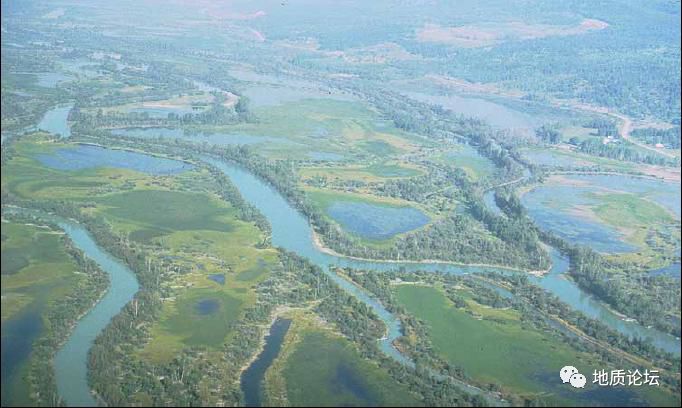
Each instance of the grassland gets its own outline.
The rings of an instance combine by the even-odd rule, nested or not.
[[[167,283],[176,295],[165,301],[159,321],[152,326],[150,339],[139,356],[154,362],[166,362],[185,347],[200,346],[217,351],[230,339],[245,308],[253,305],[256,300],[254,288],[256,284],[269,276],[269,271],[277,261],[276,252],[271,249],[259,249],[255,247],[262,239],[261,232],[252,225],[236,219],[236,211],[228,204],[206,194],[177,191],[141,190],[105,196],[98,201],[97,211],[105,215],[117,229],[128,234],[130,238],[155,247],[159,258],[173,260],[173,264],[185,272]],[[209,313],[202,313],[200,302],[213,301],[217,307]],[[224,285],[209,279],[212,274],[224,274]]]
[[[384,158],[391,155],[413,152],[426,142],[421,138],[402,131],[392,126],[379,126],[380,115],[362,103],[325,99],[308,99],[281,105],[253,109],[258,118],[257,123],[246,123],[225,128],[228,132],[249,134],[256,136],[271,136],[282,138],[282,142],[263,147],[262,152],[271,157],[291,157],[292,153],[300,157],[303,153],[321,150],[353,156],[357,158],[375,157]]]
[[[2,188],[22,198],[31,199],[62,199],[89,204],[84,211],[103,216],[115,230],[141,245],[151,247],[157,259],[179,273],[170,274],[170,279],[163,284],[171,295],[164,301],[160,318],[149,330],[150,337],[146,346],[137,355],[152,362],[167,362],[185,347],[200,346],[217,351],[228,341],[245,309],[256,302],[255,285],[268,277],[270,269],[277,263],[276,251],[269,249],[260,249],[256,247],[263,239],[262,233],[252,224],[238,220],[236,209],[213,193],[215,186],[208,172],[200,168],[171,176],[156,176],[120,168],[99,168],[64,171],[47,168],[33,158],[37,154],[47,154],[69,144],[48,142],[39,135],[15,143],[16,155],[3,166]],[[18,268],[24,261],[18,256],[3,257],[3,267]],[[210,313],[202,314],[198,305],[203,300],[215,301],[218,307]],[[208,278],[213,274],[225,275],[225,284],[220,284]],[[3,295],[3,313],[13,307],[5,308]]]
[[[639,197],[633,194],[597,194],[600,203],[595,209],[596,214],[604,221],[609,224],[615,226],[619,226],[626,225],[630,228],[636,228],[645,227],[652,224],[667,224],[673,222],[673,216],[659,205],[651,201]]]
[[[3,166],[2,189],[25,199],[66,199],[79,201],[109,192],[135,188],[143,188],[147,185],[163,183],[164,177],[152,178],[142,173],[120,168],[97,168],[78,170],[63,170],[53,169],[42,165],[35,157],[41,154],[49,154],[60,148],[68,147],[71,145],[46,141],[43,134],[39,133],[24,138],[13,144],[17,154],[7,163]]]
[[[669,263],[661,259],[677,251],[681,238],[679,226],[679,221],[676,221],[672,214],[658,204],[634,194],[616,193],[607,194],[595,194],[600,203],[591,209],[598,219],[625,234],[626,240],[639,248],[638,252],[622,254],[610,258],[615,262],[624,262],[631,261],[654,268]]]
[[[75,272],[77,267],[64,249],[61,234],[43,227],[7,222],[3,222],[2,227],[2,321],[9,319],[25,307],[36,302],[44,308],[51,299],[63,296],[70,291],[79,279]]]
[[[499,384],[503,389],[528,397],[536,397],[551,405],[564,404],[572,405],[579,404],[589,405],[619,398],[619,393],[632,393],[629,398],[642,399],[653,405],[675,406],[678,397],[658,388],[644,387],[640,389],[595,389],[588,375],[588,385],[584,391],[562,386],[558,378],[559,370],[569,363],[579,369],[581,373],[592,373],[594,369],[602,369],[606,364],[596,356],[585,353],[566,345],[552,334],[539,331],[524,323],[519,312],[512,309],[495,309],[479,304],[473,300],[468,289],[460,288],[457,292],[465,301],[466,307],[457,308],[438,287],[415,285],[398,285],[393,289],[398,301],[411,314],[425,323],[429,337],[437,354],[450,364],[461,367],[475,382]]]
[[[266,373],[266,405],[279,406],[421,406],[418,398],[404,389],[391,378],[387,372],[372,362],[362,358],[353,344],[322,325],[311,314],[297,313],[286,336],[280,353]]]
[[[324,177],[331,181],[343,181],[352,180],[361,181],[367,183],[383,181],[389,179],[415,177],[425,174],[421,168],[410,163],[395,161],[385,161],[368,165],[355,164],[343,166],[324,167],[320,166],[314,167],[304,167],[298,172],[304,180],[316,177]]]
[[[463,169],[472,181],[477,181],[484,178],[489,177],[495,172],[495,165],[488,159],[480,155],[473,147],[462,145],[455,149],[447,151],[437,157],[437,161],[459,168]]]
[[[438,288],[414,285],[399,285],[395,290],[399,303],[405,307],[409,313],[424,321],[428,328],[429,336],[437,353],[451,364],[462,367],[476,382],[501,384],[507,390],[526,395],[539,395],[547,391],[547,386],[538,382],[538,377],[558,375],[559,369],[571,361],[582,370],[591,372],[596,363],[590,356],[572,350],[546,334],[530,329],[520,319],[519,313],[512,310],[493,309],[481,306],[468,298],[466,309],[457,309]]]
[[[204,110],[213,102],[214,98],[212,95],[203,93],[188,95],[182,95],[167,99],[153,101],[133,102],[127,104],[108,107],[86,109],[85,112],[92,114],[96,113],[99,108],[103,114],[116,113],[128,113],[137,110],[148,110],[161,109],[159,110],[182,114],[186,112],[200,112]],[[139,91],[139,87],[126,87],[121,89],[121,92],[132,93]]]

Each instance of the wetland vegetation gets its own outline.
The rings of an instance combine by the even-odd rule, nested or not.
[[[679,2],[655,1],[565,3],[554,1],[462,4],[410,1],[395,5],[385,1],[336,3],[310,1],[165,3],[125,1],[114,9],[98,0],[86,4],[57,0],[2,1],[2,405],[201,406],[511,406],[564,405],[680,406],[680,79]],[[591,380],[593,369],[660,370],[660,386],[571,388],[556,375],[564,365],[574,365]]]

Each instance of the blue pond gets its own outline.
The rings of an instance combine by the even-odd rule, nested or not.
[[[669,276],[675,278],[679,280],[681,279],[681,270],[682,270],[680,262],[676,262],[667,266],[657,269],[650,271],[649,274],[651,276]]]
[[[68,115],[74,105],[66,105],[64,106],[59,106],[48,111],[41,120],[38,125],[38,129],[54,134],[59,135],[63,138],[67,138],[71,136],[70,128],[68,122]]]
[[[224,285],[225,283],[225,275],[223,274],[212,274],[208,276],[209,279],[215,282],[221,284],[219,285]]]
[[[40,154],[34,157],[47,167],[62,170],[77,170],[100,167],[106,167],[125,168],[156,175],[165,175],[174,174],[191,169],[192,165],[181,161],[151,156],[130,151],[109,149],[97,146],[87,145],[79,145],[75,147],[58,148],[51,154]]]
[[[220,308],[220,304],[218,300],[212,299],[203,299],[196,303],[196,309],[199,315],[209,315],[214,313]]]
[[[375,239],[387,239],[397,234],[413,230],[427,224],[430,218],[418,209],[407,207],[400,208],[347,201],[339,201],[328,207],[327,213],[345,229],[350,232],[366,238]]]

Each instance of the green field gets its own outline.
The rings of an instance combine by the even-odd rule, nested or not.
[[[304,167],[298,173],[305,179],[309,179],[315,176],[320,177],[324,177],[331,181],[338,180],[353,180],[367,182],[367,183],[381,181],[389,179],[415,177],[425,174],[419,167],[401,162],[393,161],[386,161],[365,166],[356,164],[340,167],[341,166],[325,167]]]
[[[227,203],[205,193],[191,193],[183,191],[137,190],[105,196],[98,200],[97,211],[103,213],[112,223],[115,229],[129,234],[130,238],[155,247],[158,258],[173,259],[173,264],[187,272],[175,276],[167,285],[173,288],[175,296],[164,302],[159,320],[151,327],[149,340],[139,354],[142,358],[154,362],[166,362],[186,347],[201,346],[217,352],[229,341],[244,310],[256,302],[255,285],[269,276],[269,271],[277,261],[276,251],[269,249],[259,249],[255,247],[262,239],[261,232],[253,225],[236,219],[237,212]],[[213,301],[217,309],[206,315],[199,312],[200,301]],[[226,282],[222,285],[209,279],[210,274],[223,274]]]
[[[494,174],[496,168],[493,162],[479,154],[472,146],[466,145],[459,145],[456,149],[448,151],[438,157],[438,161],[455,167],[463,169],[471,180],[476,181]]]
[[[255,226],[236,219],[236,211],[226,203],[205,194],[170,191],[143,190],[103,197],[99,210],[112,221],[114,228],[128,233],[131,238],[156,247],[157,257],[173,260],[173,264],[187,272],[176,276],[168,283],[177,295],[164,302],[160,318],[151,328],[149,341],[139,355],[143,358],[155,362],[165,362],[186,347],[201,346],[217,351],[229,340],[244,310],[256,302],[254,286],[269,276],[269,271],[277,261],[276,250],[255,248],[262,239],[261,233]],[[219,306],[209,314],[199,313],[199,301],[214,301]],[[222,285],[209,279],[210,274],[223,274],[226,282]],[[160,213],[155,203],[160,203],[164,211]],[[132,203],[136,204],[118,207],[117,204]]]
[[[555,336],[536,330],[524,323],[519,312],[511,309],[495,309],[481,305],[472,300],[469,292],[464,289],[458,291],[467,304],[465,308],[456,308],[440,289],[431,286],[409,285],[400,285],[395,288],[396,299],[411,314],[425,323],[432,343],[437,354],[450,364],[461,367],[475,382],[499,384],[504,389],[523,396],[539,398],[549,404],[594,404],[599,400],[592,400],[590,394],[581,395],[579,391],[565,387],[557,380],[560,369],[566,365],[573,365],[583,373],[592,373],[594,369],[603,368],[605,364],[592,355],[575,350],[566,345]],[[640,389],[627,391],[637,392],[637,398],[643,398],[655,405],[675,405],[675,397],[661,390]],[[606,393],[614,393],[612,397],[625,390],[599,390]],[[586,390],[595,391],[589,377]]]
[[[393,380],[386,371],[369,361],[362,358],[352,343],[345,339],[313,324],[302,324],[296,319],[288,332],[280,355],[266,375],[268,393],[273,393],[273,382],[284,387],[288,406],[417,406],[421,405],[418,399]]]
[[[234,216],[234,211],[228,208],[225,204],[201,194],[195,194],[173,191],[151,190],[134,191],[105,196],[98,200],[106,214],[127,223],[131,222],[140,227],[131,232],[131,239],[144,241],[149,239],[176,231],[197,230],[210,230],[228,232],[233,228],[229,218]]]
[[[31,225],[2,222],[2,322],[10,318],[24,307],[34,302],[39,303],[43,308],[50,300],[66,295],[79,280],[75,271],[77,267],[69,255],[65,252],[62,241],[62,235],[46,228]]]
[[[429,335],[436,352],[451,364],[462,367],[475,381],[486,383],[497,383],[510,390],[523,394],[540,394],[547,391],[547,386],[537,381],[537,376],[554,375],[570,361],[585,371],[591,370],[593,362],[588,356],[571,350],[553,338],[524,326],[518,313],[512,310],[486,309],[470,300],[472,314],[454,307],[441,291],[432,287],[412,285],[400,285],[395,290],[399,302],[406,308],[408,312],[426,323]]]
[[[381,157],[413,151],[419,146],[427,142],[421,138],[398,129],[392,126],[381,127],[376,124],[380,119],[380,115],[365,104],[354,101],[344,101],[329,99],[306,99],[281,105],[255,108],[254,113],[260,118],[256,123],[240,124],[222,129],[234,133],[242,133],[259,136],[281,137],[281,141],[264,145],[258,151],[272,157],[291,157],[292,153],[300,157],[303,153],[321,150],[339,153],[349,156],[363,157],[369,155]]]
[[[666,224],[674,222],[673,216],[661,206],[653,202],[639,197],[633,194],[614,194],[594,194],[600,203],[594,210],[598,217],[608,224],[617,227],[626,225],[629,228],[640,228],[656,224]]]

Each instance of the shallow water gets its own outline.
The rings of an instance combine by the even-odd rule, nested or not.
[[[393,237],[394,235],[414,230],[427,224],[430,218],[418,209],[409,207],[400,208],[348,201],[337,201],[328,207],[327,212],[331,218],[338,222],[345,230],[365,238],[381,240]]]
[[[101,249],[85,229],[74,221],[68,220],[38,211],[25,209],[7,208],[7,211],[13,211],[35,215],[42,219],[57,223],[70,239],[74,245],[93,261],[108,275],[109,285],[103,297],[83,316],[77,321],[73,330],[55,356],[54,362],[55,378],[59,395],[68,406],[96,406],[96,402],[91,393],[87,379],[87,364],[89,351],[95,339],[109,323],[134,296],[139,287],[136,277],[128,267]],[[3,365],[5,360],[3,355]],[[3,372],[3,381],[5,377]]]
[[[265,373],[279,353],[286,334],[291,324],[291,320],[278,318],[271,327],[268,335],[265,339],[266,342],[264,348],[253,363],[245,370],[241,377],[241,387],[244,393],[245,405],[248,407],[257,407],[262,405],[263,388],[263,384]]]
[[[625,242],[625,236],[616,229],[598,220],[589,219],[570,212],[574,206],[594,206],[598,204],[598,200],[588,194],[594,190],[587,188],[564,186],[554,186],[550,187],[540,186],[522,196],[521,200],[529,215],[541,229],[552,232],[571,243],[585,245],[597,251],[605,253],[618,253],[631,252],[637,249],[634,245]]]
[[[48,88],[55,88],[59,83],[67,81],[73,79],[73,78],[63,73],[57,72],[17,72],[11,74],[22,75],[30,75],[35,76],[36,80],[36,84],[41,87]]]
[[[587,245],[600,252],[613,253],[631,252],[637,250],[635,246],[625,241],[625,236],[615,228],[600,221],[583,216],[573,209],[583,206],[592,208],[600,205],[600,200],[594,193],[623,193],[634,194],[638,197],[648,199],[662,206],[679,220],[680,214],[680,184],[644,178],[613,175],[572,175],[562,177],[561,182],[554,184],[543,184],[524,194],[521,200],[531,218],[544,230],[551,231],[572,243]]]
[[[440,106],[443,108],[464,116],[478,118],[490,123],[494,127],[500,129],[510,129],[530,134],[536,126],[540,124],[539,119],[533,116],[486,99],[467,96],[461,96],[456,94],[444,95],[434,95],[420,92],[408,91],[403,93],[407,96],[416,100]]]
[[[80,144],[74,147],[57,148],[52,154],[39,154],[34,157],[47,167],[62,170],[78,170],[101,167],[107,167],[124,168],[157,175],[168,175],[175,174],[192,169],[192,165],[181,161],[164,158],[123,150],[109,149],[97,146]]]
[[[69,138],[71,135],[70,127],[68,123],[68,117],[69,113],[73,107],[73,105],[65,105],[63,106],[59,106],[50,110],[46,113],[38,124],[37,129],[45,131],[57,135],[59,135],[63,138]]]
[[[199,315],[209,315],[214,313],[219,310],[220,306],[220,301],[213,299],[202,299],[196,303],[196,310]]]
[[[30,308],[24,311],[2,323],[1,352],[1,360],[2,396],[1,398],[2,406],[16,406],[21,396],[14,395],[13,391],[17,382],[21,381],[20,376],[22,372],[22,367],[27,363],[32,350],[33,342],[40,336],[43,326],[42,321],[39,311],[35,308]]]
[[[675,278],[679,280],[681,279],[681,266],[680,262],[676,262],[664,267],[660,268],[650,271],[649,276],[659,276],[663,275]]]
[[[225,283],[225,275],[223,274],[210,274],[208,278],[213,281],[220,284],[220,285],[224,285]]]

